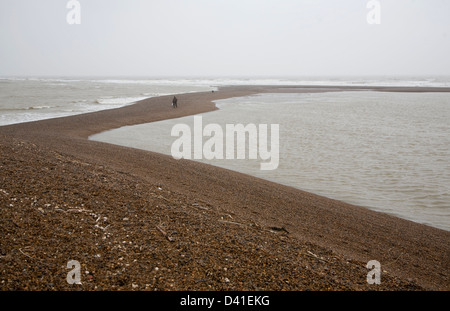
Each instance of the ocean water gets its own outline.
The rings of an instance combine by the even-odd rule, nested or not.
[[[226,124],[279,124],[279,165],[276,170],[266,171],[260,170],[261,159],[246,160],[203,160],[199,161],[245,173],[379,211],[446,230],[450,229],[450,93],[395,93],[387,92],[356,91],[306,94],[263,94],[217,101],[218,111],[202,114],[203,127],[211,123],[219,124],[225,133]],[[170,135],[175,124],[187,124],[193,129],[193,116],[121,128],[94,135],[90,139],[158,152],[170,155],[172,143],[178,138]]]
[[[10,124],[46,119],[102,110],[116,108],[133,103],[138,100],[151,97],[181,93],[216,90],[218,86],[231,85],[336,85],[369,86],[421,86],[450,87],[450,77],[431,76],[427,77],[381,77],[246,77],[234,77],[161,78],[123,77],[91,78],[69,77],[0,77],[0,126]]]
[[[26,122],[85,113],[108,109],[118,108],[146,98],[165,95],[213,90],[216,88],[205,83],[201,84],[194,81],[174,81],[170,83],[166,80],[107,79],[57,78],[2,78],[0,82],[0,126],[10,124]]]

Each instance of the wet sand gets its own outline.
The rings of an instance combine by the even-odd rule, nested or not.
[[[59,290],[307,290],[450,290],[450,232],[419,224],[235,172],[187,160],[175,160],[169,156],[88,140],[90,135],[109,129],[216,110],[213,100],[250,95],[263,92],[320,92],[346,90],[370,90],[412,92],[450,91],[432,88],[247,86],[242,87],[224,87],[215,92],[179,94],[177,110],[171,107],[172,95],[148,99],[126,107],[80,115],[0,127],[0,201],[1,207],[0,224],[0,290]],[[66,280],[68,260],[79,260],[82,272],[82,285],[69,285]],[[369,285],[366,281],[368,260],[379,260],[382,272],[380,285]]]

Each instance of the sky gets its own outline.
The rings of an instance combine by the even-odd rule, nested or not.
[[[367,8],[368,0],[100,0],[80,0],[80,24],[69,24],[66,17],[71,10],[66,7],[68,0],[0,0],[0,76],[255,76],[334,76],[357,75],[450,75],[450,0],[380,0],[380,24],[370,24],[366,17],[373,12],[373,7]]]

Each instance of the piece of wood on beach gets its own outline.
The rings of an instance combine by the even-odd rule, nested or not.
[[[289,234],[289,231],[284,227],[278,227],[274,226],[270,228],[271,230],[280,232],[284,232],[288,234]]]
[[[222,220],[223,219],[219,220],[219,222],[229,224],[237,225],[247,227],[247,225],[240,223],[230,221]]]
[[[173,242],[175,241],[175,239],[169,236],[161,227],[157,226],[156,227],[160,232],[168,241]]]
[[[322,257],[319,257],[319,256],[309,251],[308,250],[306,255],[313,257],[319,260],[320,261],[325,262],[329,262]]]

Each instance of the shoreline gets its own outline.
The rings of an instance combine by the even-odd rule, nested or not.
[[[340,201],[354,205],[358,205],[369,209],[386,213],[394,216],[448,231],[450,231],[446,217],[434,217],[434,212],[439,213],[441,208],[437,207],[433,210],[427,210],[434,206],[422,204],[427,211],[422,215],[419,213],[408,213],[408,203],[391,200],[388,202],[379,201],[381,197],[372,195],[372,197],[364,196],[349,196],[347,192],[355,190],[353,188],[346,191],[338,190],[336,191],[333,184],[329,187],[323,185],[320,187],[310,185],[320,171],[313,170],[309,172],[310,179],[305,177],[304,173],[302,173],[304,182],[303,185],[296,183],[296,178],[280,178],[280,173],[282,177],[287,173],[285,168],[280,167],[279,172],[273,170],[273,173],[265,174],[260,171],[252,171],[246,166],[242,167],[241,165],[234,163],[224,163],[229,161],[217,160],[210,161],[203,159],[196,160],[192,155],[188,159],[201,162],[235,171],[264,179],[270,181],[288,186],[292,186],[297,189]],[[169,142],[174,142],[175,138],[170,139],[170,127],[174,127],[175,124],[190,124],[192,116],[163,121],[159,121],[164,129],[162,131],[159,126],[155,128],[150,125],[155,123],[149,123],[133,126],[127,126],[116,129],[106,131],[89,136],[90,140],[98,141],[127,147],[140,149],[165,154],[171,156]],[[203,124],[205,119],[209,119],[206,123],[222,124],[222,135],[225,135],[225,123],[238,123],[245,124],[258,122],[262,121],[252,121],[252,116],[244,117],[248,112],[244,112],[240,109],[232,108],[233,104],[227,109],[221,104],[229,102],[226,100],[219,100],[214,102],[219,110],[223,109],[227,110],[231,109],[236,117],[236,119],[232,117],[228,117],[227,122],[222,119],[227,114],[221,114],[217,111],[199,114],[195,116],[203,117]],[[363,101],[368,97],[377,96],[378,92],[383,98],[391,96],[386,92],[369,91],[361,90],[357,94],[355,91],[343,92],[332,92],[323,96],[330,99],[337,99],[341,96],[348,96],[358,98]],[[409,91],[392,95],[405,102],[414,101],[414,98],[421,98],[420,103],[426,103],[429,108],[434,102],[436,93],[416,94],[412,94],[408,96]],[[266,98],[264,93],[260,93],[254,96],[237,98],[232,98],[231,102],[235,103],[241,101],[246,101],[250,98],[258,99],[260,95]],[[275,102],[278,102],[279,97],[296,95],[293,93],[283,93],[287,95],[270,94],[272,99],[272,106],[276,107]],[[284,120],[272,121],[266,120],[262,123],[278,123],[283,125],[283,128],[289,128]],[[155,143],[147,144],[143,142],[155,134]],[[344,182],[339,183],[343,185],[356,182],[354,177]],[[284,141],[289,140],[289,136],[282,139],[285,146],[289,146],[290,142]],[[285,159],[281,161],[285,165],[288,163],[296,163],[291,160]],[[394,191],[392,197],[402,195]],[[395,125],[397,130],[401,130],[402,126]],[[167,145],[163,150],[159,144]],[[441,93],[437,96],[445,96],[445,93]],[[303,128],[303,126],[297,130],[297,134]],[[236,121],[239,116],[244,118]],[[167,138],[161,140],[162,135]],[[382,186],[375,183],[375,187]],[[308,94],[314,99],[313,94]],[[440,206],[445,209],[445,204]],[[339,112],[343,116],[347,114]],[[355,152],[349,153],[355,156]],[[419,161],[417,164],[423,163],[423,161]],[[426,107],[425,111],[431,109]],[[140,138],[134,137],[137,134]],[[151,129],[148,133],[146,129]],[[308,136],[308,134],[303,134],[303,136]],[[415,136],[410,134],[410,138]],[[208,138],[204,137],[204,142]],[[221,157],[226,157],[222,153]],[[322,165],[327,163],[322,161]],[[321,179],[325,179],[322,174]],[[421,188],[416,188],[419,192]],[[416,197],[420,196],[417,192]],[[389,207],[387,211],[385,207]],[[331,168],[328,163],[328,168]],[[384,189],[389,191],[391,189]],[[266,102],[267,99],[262,101]]]
[[[264,86],[222,87],[216,92],[189,93],[177,95],[180,104],[178,109],[171,108],[172,95],[146,99],[126,107],[66,117],[0,127],[3,166],[9,168],[9,175],[2,174],[2,188],[8,195],[0,196],[4,203],[11,202],[11,194],[17,192],[15,203],[30,196],[27,192],[20,192],[16,187],[33,188],[39,176],[38,171],[64,159],[64,170],[72,172],[58,181],[73,186],[70,176],[85,175],[93,171],[102,171],[106,179],[115,179],[117,185],[126,180],[147,189],[155,200],[163,200],[157,196],[162,191],[165,204],[170,206],[171,220],[160,221],[165,226],[173,225],[184,242],[200,238],[182,226],[188,218],[200,232],[216,232],[218,238],[234,241],[239,263],[254,273],[264,273],[262,263],[255,256],[262,250],[249,242],[255,237],[268,243],[271,250],[262,257],[271,259],[274,252],[279,252],[286,265],[291,267],[309,260],[310,275],[305,277],[304,288],[313,288],[317,280],[329,279],[331,286],[317,287],[323,289],[339,290],[340,286],[347,289],[384,289],[449,290],[450,232],[398,218],[239,173],[187,160],[175,160],[165,155],[88,140],[89,136],[109,129],[190,115],[216,110],[213,100],[264,93],[289,92],[316,92],[366,90],[402,92],[450,92],[450,88],[384,87]],[[22,230],[28,241],[33,238],[17,219],[12,225],[5,220],[21,213],[23,220],[31,217],[12,205],[11,210],[2,210],[2,231],[10,233],[2,246],[2,262],[11,252],[25,258],[16,249],[24,250],[28,245],[17,246],[11,238],[18,237],[17,232]],[[255,287],[264,289],[295,288],[292,280],[298,280],[298,274],[286,273],[290,285],[261,287],[262,280],[247,278],[242,284],[217,280],[208,289],[252,289],[249,283],[258,283]],[[62,192],[56,180],[52,179],[36,186],[36,195],[47,191],[62,205],[66,196],[77,202],[82,195],[67,186]],[[41,212],[36,205],[25,204],[37,227],[46,225],[39,216],[46,215],[61,224],[67,223],[49,202],[40,204]],[[386,287],[371,287],[364,283],[367,272],[364,264],[373,259],[380,261]],[[92,202],[91,193],[82,196],[95,208],[93,213],[116,213],[103,204]],[[161,231],[167,233],[169,228],[159,231],[153,228],[154,242],[174,248]],[[25,168],[11,156],[7,162],[8,151],[17,153],[16,157],[35,164]],[[135,210],[128,202],[134,202],[134,197],[121,197],[121,204]],[[115,195],[107,192],[94,197],[99,198],[120,195],[122,187],[117,187]],[[78,180],[79,188],[88,187],[95,192],[94,184],[98,186],[97,176],[92,186]],[[271,273],[278,276],[281,265],[275,265],[276,260],[270,265]],[[12,270],[7,273],[25,282],[18,271]],[[19,173],[27,170],[37,175],[32,179]],[[197,271],[196,263],[185,263],[189,271]],[[192,282],[192,289],[204,289],[205,284]],[[212,270],[220,258],[204,264]],[[185,218],[180,218],[180,211],[171,209],[181,205]],[[222,245],[216,245],[219,254],[227,254]],[[149,223],[155,223],[157,216],[147,215]],[[195,223],[204,216],[209,222]],[[246,256],[254,259],[243,265]],[[141,211],[136,211],[137,218],[144,217]],[[239,243],[239,236],[245,236],[247,240]],[[59,282],[57,288],[65,288],[66,284]],[[115,226],[128,225],[118,220]],[[7,289],[12,287],[1,284],[0,288]],[[346,282],[337,280],[345,275]],[[101,288],[113,288],[110,283]],[[286,250],[277,248],[277,242]],[[311,250],[301,251],[307,245]],[[246,243],[254,248],[245,249]],[[213,246],[221,242],[210,241]],[[61,268],[59,274],[68,272]],[[158,217],[166,214],[162,210]],[[61,257],[59,266],[64,265]],[[229,234],[236,234],[232,240]],[[175,275],[172,268],[170,275]]]

